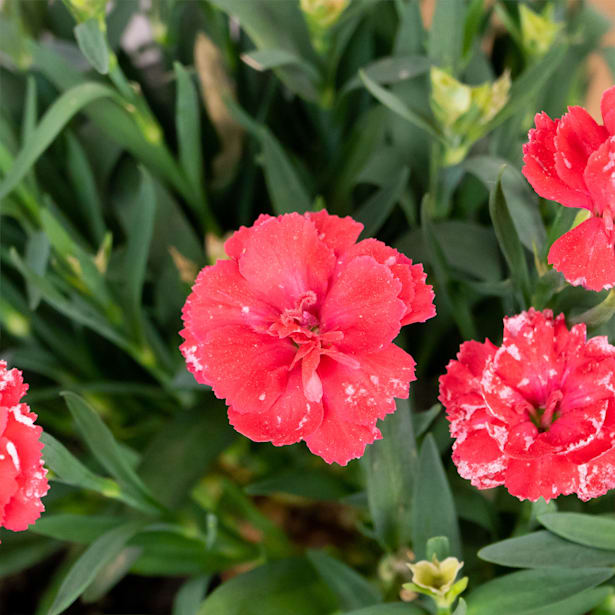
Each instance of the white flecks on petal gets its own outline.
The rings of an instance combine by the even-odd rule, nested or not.
[[[520,362],[521,358],[519,350],[517,346],[513,344],[505,346],[506,351],[516,360]]]
[[[18,472],[20,469],[20,462],[18,454],[15,446],[12,441],[8,440],[6,444],[6,448],[7,452],[11,458],[16,469]]]
[[[266,398],[266,392],[265,394],[264,392],[260,394],[258,398],[260,402],[261,401],[264,401]]]
[[[27,426],[32,427],[34,426],[34,422],[31,418],[27,416],[22,413],[20,405],[16,405],[9,409],[14,415],[15,420]]]

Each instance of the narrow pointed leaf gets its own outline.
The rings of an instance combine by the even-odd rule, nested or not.
[[[438,536],[445,536],[449,539],[451,555],[461,559],[461,545],[456,510],[452,495],[433,436],[428,434],[422,444],[416,477],[412,506],[412,542],[417,561],[425,559],[427,542],[430,538]]]

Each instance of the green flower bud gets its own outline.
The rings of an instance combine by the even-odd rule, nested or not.
[[[337,20],[348,4],[350,0],[300,0],[300,7],[310,23],[320,28],[326,29],[332,26]]]
[[[431,107],[438,122],[445,127],[451,127],[461,117],[469,111],[472,100],[472,88],[458,81],[448,73],[436,67],[432,67],[430,72],[431,86]]]
[[[63,0],[65,4],[77,22],[81,23],[89,19],[94,18],[104,21],[105,11],[108,0]]]
[[[553,21],[553,6],[549,4],[541,14],[535,12],[523,3],[519,8],[520,13],[521,31],[521,35],[524,48],[527,54],[531,56],[540,56],[545,54],[549,50],[558,34],[562,30],[563,24]]]
[[[442,126],[447,142],[444,155],[444,164],[449,165],[457,164],[463,160],[472,144],[485,134],[489,122],[502,108],[508,100],[511,83],[509,73],[505,73],[493,83],[486,83],[476,86],[471,86],[461,83],[445,71],[433,66],[430,73],[431,83],[431,108],[438,122]]]

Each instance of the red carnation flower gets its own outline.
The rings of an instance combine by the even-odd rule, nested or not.
[[[560,119],[551,120],[545,112],[535,115],[536,128],[529,131],[529,142],[523,146],[525,166],[522,171],[538,195],[556,201],[565,206],[585,208],[591,212],[591,217],[562,236],[551,247],[547,260],[573,285],[581,285],[590,290],[598,291],[615,286],[615,233],[613,226],[615,211],[615,85],[603,93],[601,104],[604,125],[597,124],[584,108],[574,106]]]
[[[373,238],[355,243],[363,226],[350,218],[341,218],[322,212],[259,217],[253,227],[239,229],[224,245],[229,258],[201,270],[183,309],[184,328],[181,349],[189,369],[200,383],[211,385],[217,397],[227,399],[229,420],[236,430],[255,441],[269,441],[278,446],[304,440],[312,452],[331,462],[343,464],[362,455],[366,445],[381,437],[375,422],[395,410],[394,397],[407,398],[414,375],[414,359],[392,342],[403,325],[434,317],[433,294],[421,265],[413,265],[410,259]]]
[[[44,509],[41,499],[48,491],[48,484],[41,454],[43,446],[39,439],[43,429],[33,423],[38,416],[31,412],[27,404],[19,403],[29,387],[23,383],[22,374],[18,369],[7,370],[7,363],[0,360],[0,525],[10,530],[19,531],[26,530],[29,525],[34,523]]]
[[[462,344],[457,359],[449,363],[446,374],[440,378],[440,399],[447,409],[451,434],[456,440],[453,446],[453,459],[460,474],[481,489],[504,485],[515,497],[535,501],[542,496],[547,501],[560,495],[576,493],[583,501],[600,496],[615,486],[615,347],[608,344],[606,337],[595,337],[587,341],[585,324],[578,324],[568,330],[562,314],[554,319],[551,311],[539,312],[532,309],[504,320],[503,344],[498,348],[488,340],[483,343],[472,341]]]

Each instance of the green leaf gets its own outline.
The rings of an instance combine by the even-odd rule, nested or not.
[[[377,536],[383,545],[389,549],[394,550],[409,543],[411,534],[412,496],[418,459],[412,425],[410,405],[408,401],[397,399],[397,412],[388,416],[378,424],[384,439],[375,442],[366,449],[362,462],[365,473],[366,487],[370,512]]]
[[[553,568],[520,571],[499,577],[482,585],[466,598],[469,606],[468,615],[536,615],[545,615],[562,612],[557,607],[564,601],[611,578],[615,571],[608,568],[592,568],[576,569]],[[585,611],[579,611],[580,615]]]
[[[90,328],[97,333],[105,337],[123,349],[128,350],[129,345],[126,339],[116,330],[110,326],[108,320],[102,317],[99,312],[83,302],[70,301],[54,286],[49,276],[40,276],[30,269],[21,259],[15,249],[11,248],[10,254],[12,262],[28,282],[40,290],[43,299],[60,312],[71,319]]]
[[[178,140],[180,164],[198,198],[204,200],[204,166],[201,142],[200,106],[198,94],[190,75],[179,62],[175,62],[174,67],[177,85],[175,122]]]
[[[131,221],[133,230],[138,228],[138,232],[132,232],[128,234],[126,251],[124,263],[124,279],[127,304],[132,323],[141,337],[144,327],[141,300],[146,271],[147,263],[154,226],[154,221],[156,213],[156,196],[152,179],[147,170],[141,169],[141,183]]]
[[[28,238],[26,246],[25,261],[28,267],[38,275],[44,277],[46,271],[50,253],[50,246],[49,241],[45,233],[41,231],[37,231]],[[40,289],[30,282],[26,282],[29,308],[33,311],[37,308],[42,296]]]
[[[211,577],[206,575],[201,575],[188,580],[184,583],[176,595],[173,605],[172,615],[196,615],[197,612],[209,584]]]
[[[450,552],[450,546],[448,538],[445,536],[437,536],[429,539],[426,544],[426,558],[428,561],[432,561],[434,557],[441,562],[449,556]]]
[[[425,611],[411,604],[399,602],[394,603],[387,603],[370,606],[356,610],[346,612],[345,615],[425,615]]]
[[[409,171],[407,167],[403,167],[399,172],[393,183],[380,189],[356,210],[353,217],[358,221],[364,224],[364,228],[361,234],[360,238],[373,237],[380,229],[401,197],[403,191],[408,181],[409,175]]]
[[[523,246],[520,241],[511,218],[506,199],[502,187],[501,173],[497,184],[490,197],[489,209],[496,235],[505,258],[508,264],[512,279],[516,281],[516,285],[527,302],[530,295],[530,286],[528,269]]]
[[[123,549],[126,542],[139,532],[143,526],[143,522],[130,522],[110,530],[90,545],[72,566],[62,583],[49,610],[47,615],[58,615],[67,608],[79,597],[92,581],[99,570],[109,562]]]
[[[111,591],[112,588],[126,576],[141,553],[140,547],[128,546],[122,549],[119,553],[97,572],[95,577],[83,593],[80,599],[85,603],[90,603],[98,601]]]
[[[437,0],[435,11],[429,32],[428,49],[430,59],[436,64],[455,75],[462,55],[465,15],[465,9],[464,0]]]
[[[427,410],[422,412],[413,412],[412,417],[415,433],[417,439],[425,433],[433,422],[442,412],[442,406],[438,403]]]
[[[0,200],[9,194],[19,183],[37,160],[73,116],[86,106],[94,101],[104,98],[116,98],[115,92],[108,87],[97,83],[83,83],[72,88],[60,96],[47,111],[36,128],[17,155],[13,164],[0,185]]]
[[[245,491],[251,495],[269,495],[275,493],[284,493],[316,500],[336,500],[349,495],[348,489],[344,487],[340,480],[330,474],[321,471],[301,469],[301,470],[288,471],[278,475],[272,476],[246,486]]]
[[[174,417],[164,424],[158,435],[154,437],[144,453],[140,468],[140,474],[144,481],[166,506],[174,510],[184,502],[193,486],[206,473],[208,468],[222,451],[234,441],[236,434],[229,426],[223,403],[211,398],[206,407],[199,406],[189,411],[177,411]]]
[[[259,49],[278,49],[288,52],[308,64],[315,64],[317,59],[311,44],[308,29],[298,4],[294,2],[272,2],[268,0],[251,0],[247,3],[243,0],[212,0],[213,5],[237,19],[250,38]],[[306,72],[294,65],[284,65],[276,68],[276,73],[289,89],[310,101],[317,101],[319,92]]]
[[[502,274],[502,269],[499,262],[499,254],[497,241],[491,229],[472,222],[468,222],[460,220],[452,220],[431,223],[435,235],[442,250],[448,267],[452,272],[459,271],[486,282],[495,282],[501,280]],[[416,229],[404,235],[395,243],[395,247],[417,262],[427,262],[431,261],[431,255],[421,229]]]
[[[51,555],[62,548],[62,543],[37,536],[29,532],[23,533],[11,533],[8,531],[0,531],[2,546],[2,556],[0,559],[0,579],[14,575],[24,570],[31,568]]]
[[[423,441],[420,454],[412,503],[412,545],[418,561],[426,558],[426,547],[428,539],[438,536],[446,536],[450,543],[450,554],[461,559],[461,545],[456,512],[453,498],[432,433],[428,434]]]
[[[365,71],[360,70],[359,75],[360,79],[371,94],[381,103],[386,107],[403,118],[425,131],[439,141],[444,142],[444,139],[439,129],[431,119],[420,111],[408,107],[401,99],[391,92],[382,87],[369,77]]]
[[[21,137],[22,143],[28,139],[36,127],[38,113],[37,106],[37,88],[36,81],[33,75],[29,75],[27,81],[26,93],[25,97]]]
[[[312,81],[318,82],[320,75],[313,65],[306,62],[294,54],[283,49],[277,49],[270,48],[266,49],[261,49],[247,53],[242,54],[241,59],[252,68],[259,71],[264,71],[291,65],[301,68]]]
[[[75,37],[80,48],[85,57],[95,70],[101,74],[107,74],[109,70],[109,61],[110,53],[107,47],[106,39],[99,22],[98,18],[91,18],[75,26],[74,31]]]
[[[307,556],[322,579],[337,597],[339,601],[339,605],[342,610],[346,611],[378,603],[382,601],[381,595],[363,577],[345,564],[331,557],[322,551],[308,550]]]
[[[64,513],[58,514],[44,514],[30,530],[34,533],[64,541],[87,544],[91,543],[119,524],[128,522],[128,519],[115,515],[111,516]]]
[[[67,391],[62,393],[65,400],[78,429],[92,452],[101,465],[106,468],[133,497],[151,510],[158,512],[159,506],[145,485],[129,464],[124,454],[109,429],[91,406],[83,399],[74,393]]]
[[[454,612],[453,611],[453,615],[466,615],[467,611],[467,605],[464,599],[460,598],[457,606]]]
[[[490,193],[497,184],[499,175],[505,165],[501,181],[503,190],[515,228],[523,245],[533,253],[534,248],[541,250],[546,241],[546,233],[537,203],[536,195],[530,190],[527,181],[521,173],[504,159],[491,156],[474,156],[464,161],[463,166],[480,180]]]
[[[467,10],[464,26],[462,52],[463,58],[467,61],[471,56],[474,45],[478,35],[481,23],[485,14],[485,5],[484,0],[471,0]]]
[[[134,508],[141,509],[147,512],[152,512],[152,507],[150,503],[145,504],[139,499],[134,498],[128,493],[122,490],[118,484],[113,480],[96,475],[87,468],[60,443],[47,432],[43,432],[41,439],[45,446],[43,456],[46,465],[56,474],[59,481],[71,485],[95,491],[107,497],[119,500]]]
[[[281,145],[265,125],[260,124],[251,118],[232,100],[227,98],[226,103],[231,113],[238,122],[259,141],[263,149],[263,162],[266,182],[274,210],[278,215],[293,212],[303,213],[310,210],[312,201]]]
[[[102,213],[103,208],[93,171],[84,149],[77,138],[67,132],[67,173],[75,190],[77,199],[82,211],[92,239],[95,246],[99,247],[103,240],[106,229]]]
[[[362,68],[363,73],[372,81],[377,84],[384,85],[389,85],[410,79],[426,73],[429,70],[430,64],[427,58],[417,55],[411,56],[394,56],[381,58],[367,65]],[[358,75],[348,81],[343,87],[341,91],[342,96],[362,86],[362,82]]]
[[[578,513],[560,512],[562,513],[550,513],[539,515],[538,520],[541,524],[552,532],[566,539],[579,544],[595,548],[615,551],[615,520],[608,518]]]
[[[198,615],[283,615],[321,615],[335,611],[336,602],[310,563],[306,559],[292,558],[268,563],[232,579],[223,584],[211,593],[201,606]]]
[[[536,532],[495,543],[481,549],[478,553],[479,558],[504,566],[523,568],[538,568],[565,567],[579,569],[615,565],[615,552],[592,548],[576,544],[560,538],[545,530]]]

